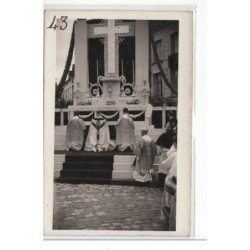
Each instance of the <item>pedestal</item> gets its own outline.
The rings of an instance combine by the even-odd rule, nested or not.
[[[118,99],[120,94],[120,78],[118,77],[105,77],[102,79],[103,83],[103,93],[102,98],[107,100],[107,101],[111,100],[115,100],[114,101]]]

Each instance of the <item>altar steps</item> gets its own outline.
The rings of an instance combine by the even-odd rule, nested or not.
[[[133,180],[134,163],[135,157],[132,153],[110,152],[101,152],[97,153],[91,152],[71,152],[67,153],[66,151],[55,151],[54,174],[55,181],[59,182],[76,183],[87,183],[91,184],[94,183],[103,184],[126,185],[141,185]],[[154,163],[155,177],[155,181],[157,181],[158,172],[159,164],[159,157],[156,157]]]
[[[106,183],[110,183],[112,178],[113,164],[114,159],[113,153],[107,152],[103,153],[85,152],[70,152],[66,154],[65,159],[62,170],[60,172],[60,177],[56,180],[60,182],[77,183],[99,183],[103,184]]]
[[[114,158],[113,170],[112,175],[112,179],[113,181],[117,181],[132,180],[133,178],[133,172],[135,168],[133,165],[135,158],[135,156],[133,155],[115,155]],[[153,166],[155,173],[158,173],[159,167],[159,157],[155,157],[154,165]],[[155,177],[157,178],[157,174]]]
[[[55,126],[55,133],[54,138],[55,146],[55,150],[64,150],[65,148],[66,129],[66,126]],[[163,129],[155,129],[153,125],[149,125],[148,127],[149,131],[148,134],[155,142],[157,139],[164,131]],[[141,128],[145,126],[144,124],[139,122],[135,122],[135,131],[136,143],[141,137]]]
[[[61,171],[63,167],[63,163],[65,162],[65,151],[61,151],[63,152],[58,152],[55,154],[54,155],[54,179],[58,178],[59,176],[60,178],[60,171]]]

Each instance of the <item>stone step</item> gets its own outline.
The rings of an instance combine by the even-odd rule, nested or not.
[[[59,177],[61,178],[57,178],[56,177],[55,182],[62,183],[67,183],[78,184],[82,183],[87,184],[102,184],[106,185],[107,184],[111,184],[111,179],[107,179],[93,178],[89,178],[81,179],[73,177],[69,178],[71,177]]]
[[[59,145],[58,146],[64,145],[65,147],[65,140],[59,140],[57,141],[56,139],[55,144],[55,146]]]
[[[115,155],[114,158],[114,163],[119,163],[117,164],[123,163],[130,164],[132,165],[134,161],[135,157],[134,155]]]
[[[58,144],[54,146],[54,149],[57,150],[64,150],[65,149],[65,145],[60,145]]]
[[[122,172],[120,171],[133,172],[134,170],[134,166],[124,163],[115,163],[113,166],[113,172]],[[154,162],[153,168],[154,166],[154,170],[158,172],[159,170],[159,164],[155,163]]]
[[[112,174],[112,179],[133,179],[133,172],[131,171],[113,171]]]
[[[55,130],[59,131],[60,130],[65,130],[66,132],[67,126],[55,126]]]
[[[132,164],[122,163],[114,163],[113,166],[113,172],[120,171],[133,171],[133,167]]]
[[[64,143],[57,143],[54,145],[54,149],[57,150],[65,150],[65,147]]]
[[[113,164],[109,162],[85,162],[81,161],[83,162],[67,162],[63,163],[63,169],[68,170],[74,170],[79,171],[77,170],[88,171],[112,171],[113,167]]]
[[[128,180],[132,180],[133,178],[133,174],[134,168],[132,165],[134,161],[135,157],[136,156],[129,156],[117,155],[115,156],[114,157],[115,160],[114,160],[112,176],[112,180],[123,180],[127,179]],[[159,161],[160,157],[156,156],[155,159],[153,167],[155,172],[157,173],[159,170]]]
[[[129,165],[132,165],[134,161],[135,157],[134,155],[115,155],[114,158],[114,164],[120,164],[125,163]],[[160,158],[160,156],[156,156],[155,159],[154,164],[159,164]]]
[[[61,141],[65,142],[66,138],[66,134],[62,134],[64,135],[55,135],[54,137],[56,142],[57,141]]]
[[[79,154],[75,153],[75,155],[72,151],[72,153],[68,153],[65,158],[66,162],[86,162],[99,162],[100,164],[103,163],[113,163],[114,160],[113,159],[114,156],[113,156],[112,152],[100,152],[96,153],[94,152],[90,152],[83,154]]]
[[[60,171],[60,178],[71,178],[85,179],[111,179],[112,177],[112,173],[111,171],[101,170],[93,170],[95,171],[87,170],[70,170],[64,169]]]
[[[121,180],[128,180],[132,181],[133,179],[133,171],[115,171],[117,172],[113,172],[112,175],[112,181]],[[155,182],[156,181],[158,181],[158,174],[157,172],[153,174]]]
[[[61,170],[63,167],[63,162],[54,162],[54,168],[57,170]]]
[[[64,162],[65,160],[65,155],[63,154],[55,154],[54,157],[54,162]]]
[[[62,170],[63,166],[63,162],[54,162],[54,178],[56,178],[60,177],[60,171]]]

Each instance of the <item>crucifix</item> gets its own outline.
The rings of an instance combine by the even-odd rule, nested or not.
[[[115,26],[115,20],[108,20],[108,26],[106,27],[95,27],[94,30],[94,34],[97,35],[103,35],[107,34],[107,44],[108,64],[108,73],[116,73],[115,70],[116,67],[115,62],[115,34],[128,33],[129,33],[129,26]]]

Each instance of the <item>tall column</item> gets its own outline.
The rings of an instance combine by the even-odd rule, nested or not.
[[[88,75],[89,77],[88,70],[88,39],[87,24],[85,20],[77,20],[75,26],[75,83],[79,83],[79,87],[85,92],[88,88]]]
[[[164,103],[162,109],[162,128],[164,128],[166,124],[166,103]]]
[[[149,32],[148,21],[144,21],[139,20],[141,21],[135,21],[135,81],[136,85],[135,86],[137,89],[142,87],[143,85],[143,81],[149,82],[149,52]]]
[[[64,124],[64,120],[63,117],[64,119],[64,114],[63,109],[60,109],[60,125],[63,126]]]

